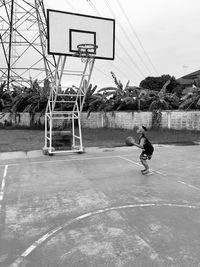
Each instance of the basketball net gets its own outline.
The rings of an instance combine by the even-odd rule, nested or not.
[[[95,57],[96,53],[96,48],[97,50],[98,46],[94,44],[81,44],[77,45],[78,52],[75,54],[78,55],[80,58],[81,56],[81,61],[84,62],[85,62]]]

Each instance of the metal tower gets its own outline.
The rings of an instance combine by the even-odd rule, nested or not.
[[[0,0],[0,83],[5,82],[8,90],[12,83],[13,84],[21,86],[25,86],[30,85],[30,80],[34,80],[37,79],[39,83],[47,78],[51,81],[53,77],[56,65],[54,56],[47,55],[47,36],[46,17],[43,0]]]

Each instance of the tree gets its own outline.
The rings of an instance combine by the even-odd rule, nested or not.
[[[168,93],[173,93],[176,87],[180,85],[179,83],[174,76],[172,76],[170,77],[169,75],[170,83],[167,87],[168,88],[166,88]]]
[[[153,90],[160,91],[160,90],[168,80],[170,80],[170,84],[167,87],[167,92],[171,93],[173,90],[178,84],[178,83],[174,77],[174,76],[167,75],[163,75],[159,77],[148,77],[141,81],[139,86],[144,89],[148,89]]]
[[[12,106],[9,111],[13,113],[18,112],[27,112],[31,113],[40,112],[44,113],[46,108],[47,102],[48,97],[50,89],[50,82],[46,79],[45,78],[43,87],[40,87],[37,80],[36,80],[32,82],[31,80],[31,85],[32,86],[28,87],[13,86],[13,97]]]
[[[187,110],[192,109],[199,109],[200,111],[200,87],[191,87],[183,90],[183,97],[181,99],[181,103],[179,107],[181,109]]]
[[[134,86],[129,86],[129,80],[127,83],[125,87],[123,85],[120,80],[118,80],[113,72],[111,72],[111,74],[117,87],[113,94],[113,97],[110,99],[115,102],[114,103],[113,108],[114,106],[116,110],[141,110],[141,106],[142,100],[144,94],[144,90],[141,90],[141,88]]]
[[[8,92],[5,91],[6,83],[7,82],[4,82],[0,84],[0,111],[4,110],[11,101],[10,94],[9,96]]]
[[[167,93],[167,88],[171,81],[171,79],[168,79],[159,91],[153,98],[151,104],[149,108],[152,112],[152,123],[153,127],[160,127],[161,119],[162,119],[162,115],[161,111],[164,110],[171,109],[172,107],[174,108],[178,108],[179,104],[179,99],[175,94]]]
[[[125,94],[121,100],[121,104],[118,106],[117,110],[135,110],[139,111],[143,110],[148,109],[150,97],[150,94],[148,94],[148,91],[151,91],[146,89],[141,89],[140,87],[132,86],[128,86],[125,90]]]
[[[149,108],[149,110],[156,110],[177,109],[179,106],[179,99],[175,94],[169,93],[168,94],[167,89],[170,83],[171,83],[171,79],[165,82],[165,83],[158,93],[153,97],[152,102]]]
[[[179,98],[183,97],[182,96],[182,93],[185,88],[185,86],[180,84],[177,85],[177,86],[173,88],[172,93],[174,94]]]

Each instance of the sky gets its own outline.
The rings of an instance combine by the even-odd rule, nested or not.
[[[45,9],[53,9],[63,11],[108,18],[115,19],[116,26],[115,33],[115,58],[113,61],[96,59],[91,79],[91,83],[98,86],[98,89],[105,87],[115,86],[113,79],[110,72],[114,72],[117,78],[125,86],[129,80],[131,85],[138,86],[142,80],[149,76],[160,76],[166,74],[179,78],[184,75],[200,69],[200,0],[72,0],[43,0]],[[70,86],[75,83],[71,77],[68,81]],[[66,64],[72,64],[73,59]]]
[[[117,77],[125,85],[130,79],[130,85],[138,85],[146,76],[159,76],[164,74],[168,74],[177,78],[200,69],[200,0],[88,0],[59,0],[59,2],[54,0],[44,0],[44,4],[48,8],[65,11],[84,14],[111,18],[115,19],[116,23],[115,57],[114,61],[96,60],[92,76],[91,83],[100,87],[115,86],[109,71],[113,71]]]

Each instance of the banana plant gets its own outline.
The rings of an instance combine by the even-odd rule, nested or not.
[[[40,112],[44,113],[46,106],[49,93],[49,88],[50,84],[48,80],[47,81],[45,78],[43,87],[39,86],[38,81],[36,80],[32,82],[31,83],[30,87],[19,87],[13,86],[13,95],[12,106],[10,110],[12,113],[19,112],[27,112],[31,113]]]
[[[152,100],[151,104],[149,108],[149,110],[153,111],[154,110],[161,110],[174,109],[178,109],[179,105],[179,98],[175,95],[177,94],[168,93],[167,90],[167,86],[170,84],[171,80],[169,79],[163,86],[160,91],[156,94],[155,95]]]
[[[181,103],[179,107],[181,109],[189,110],[190,109],[200,109],[200,84],[200,80],[197,80],[195,84],[199,86],[198,88],[197,86],[184,89],[182,93],[183,95],[183,97],[181,99]]]

